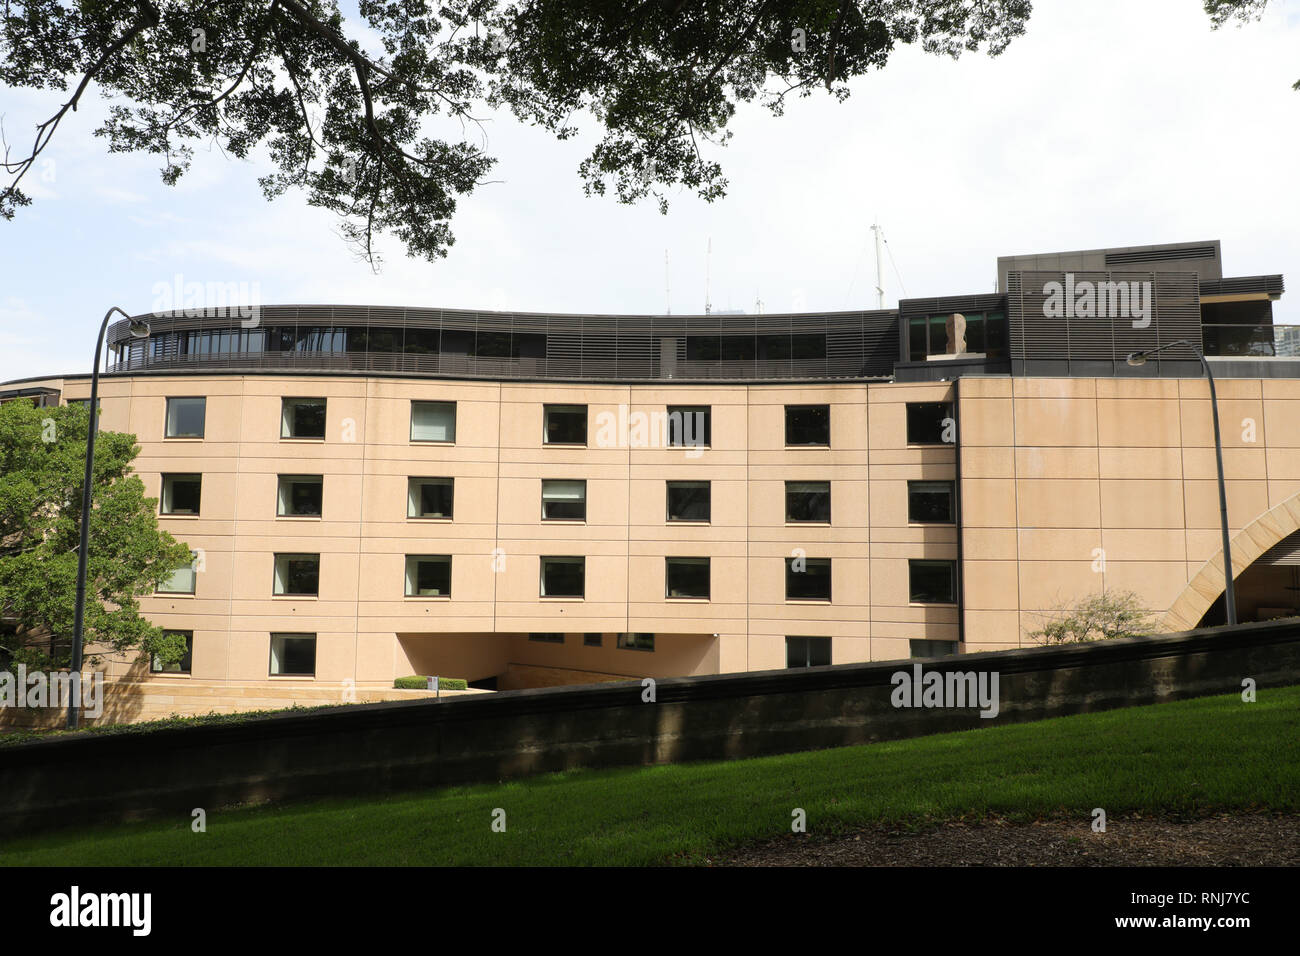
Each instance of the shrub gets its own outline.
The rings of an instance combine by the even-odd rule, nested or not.
[[[422,690],[427,688],[429,677],[415,675],[397,678],[394,682],[395,689],[417,689]],[[467,680],[443,677],[438,677],[438,688],[445,690],[468,690]]]
[[[1029,633],[1029,637],[1037,643],[1050,645],[1149,635],[1157,630],[1157,621],[1143,606],[1137,595],[1130,591],[1101,592],[1083,599],[1070,606],[1058,609],[1047,615],[1042,627]]]

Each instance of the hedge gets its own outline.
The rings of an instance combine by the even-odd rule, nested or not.
[[[394,682],[395,689],[416,689],[423,690],[428,687],[429,677],[415,675],[397,678]],[[468,690],[467,680],[442,677],[438,677],[438,687],[443,690]]]

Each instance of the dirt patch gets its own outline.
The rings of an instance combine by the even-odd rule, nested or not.
[[[1020,824],[994,818],[977,823],[949,822],[908,830],[893,826],[874,826],[834,835],[793,834],[736,849],[711,860],[712,865],[739,866],[1300,866],[1300,816],[1238,813],[1183,820],[1152,818],[1109,819],[1105,833],[1092,832],[1090,819],[1049,819]]]

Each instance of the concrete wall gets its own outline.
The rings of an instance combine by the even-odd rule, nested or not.
[[[267,681],[271,632],[317,634],[316,683],[387,687],[395,676],[429,670],[478,680],[484,663],[500,658],[501,636],[545,632],[585,633],[651,632],[659,636],[654,654],[618,649],[597,662],[573,639],[565,646],[529,646],[512,637],[507,663],[628,675],[687,675],[783,667],[786,635],[831,637],[835,663],[906,656],[909,638],[957,639],[957,606],[914,606],[909,603],[905,557],[955,557],[955,528],[907,526],[906,479],[953,477],[954,450],[906,445],[904,402],[950,399],[950,383],[924,383],[877,388],[861,383],[757,386],[528,384],[302,375],[185,375],[112,376],[101,382],[103,428],[135,433],[142,449],[135,465],[151,497],[160,495],[162,473],[202,472],[202,509],[198,517],[161,516],[159,525],[204,554],[195,595],[158,595],[142,600],[143,613],[163,627],[194,631],[193,680],[234,682]],[[597,435],[600,414],[663,414],[669,403],[712,407],[712,447],[695,457],[679,449],[602,447]],[[784,560],[796,551],[833,560],[832,602],[785,601]],[[274,553],[321,552],[320,596],[313,598],[271,596]],[[451,599],[403,597],[404,555],[452,554]],[[828,478],[832,483],[832,525],[786,523],[784,481]],[[410,476],[455,478],[455,516],[450,522],[406,518],[406,488]],[[319,519],[276,516],[277,474],[325,474],[323,514]],[[586,555],[586,593],[583,599],[541,598],[538,585],[540,555]],[[582,478],[588,482],[585,522],[542,522],[539,494],[543,478]],[[712,520],[698,525],[665,521],[665,481],[706,479],[712,483]],[[708,600],[668,600],[664,590],[664,557],[710,557],[712,594]],[[831,405],[830,448],[786,447],[783,414],[787,404]],[[327,398],[326,438],[313,441],[280,438],[280,402],[285,396]],[[410,441],[411,400],[456,401],[456,441],[451,445]],[[543,445],[543,405],[587,404],[590,436],[586,448]],[[202,439],[164,438],[167,397],[205,396],[206,433]],[[138,661],[112,661],[109,676],[152,679]],[[59,380],[65,400],[86,397],[88,381]],[[465,649],[462,659],[450,659],[439,642],[454,635]],[[505,552],[503,570],[491,572],[492,549]]]
[[[1222,551],[1212,420],[1205,380],[1157,379],[963,379],[959,386],[965,587],[966,642],[969,649],[1016,646],[1057,607],[1103,590],[1134,590],[1146,607],[1173,627],[1192,627],[1223,588],[1222,562],[1204,580],[1209,593],[1192,602],[1185,599],[1191,583]],[[1300,381],[1219,380],[1218,389],[1230,529],[1246,539],[1233,546],[1238,575],[1253,557],[1300,524]],[[1251,529],[1272,511],[1267,540]]]
[[[284,700],[312,686],[388,688],[395,676],[432,672],[475,680],[505,673],[509,665],[636,677],[741,672],[783,667],[787,635],[830,637],[835,664],[906,657],[911,639],[958,641],[970,651],[1023,646],[1046,612],[1104,589],[1131,589],[1172,627],[1193,627],[1212,599],[1219,538],[1208,394],[1203,380],[964,377],[957,382],[760,385],[505,383],[353,376],[176,374],[109,377],[102,382],[103,427],[136,434],[142,450],[136,466],[150,496],[159,494],[162,473],[195,471],[204,475],[201,516],[161,516],[160,525],[204,554],[195,595],[145,597],[143,613],[162,626],[195,632],[191,677],[153,679],[138,659],[112,661],[112,678],[284,684]],[[1237,379],[1219,383],[1231,523],[1247,562],[1277,528],[1300,525],[1300,380]],[[712,447],[693,458],[680,449],[605,447],[597,440],[600,414],[663,413],[668,404],[712,406]],[[907,519],[908,480],[955,480],[960,455],[962,528],[915,523]],[[961,560],[965,610],[909,600],[908,559]],[[959,400],[959,447],[907,445],[906,403]],[[786,601],[783,563],[796,550],[833,560],[832,602]],[[319,597],[273,597],[272,569],[275,552],[319,552],[322,556]],[[324,512],[321,518],[276,517],[276,476],[288,473],[324,474]],[[316,633],[316,673],[311,679],[269,677],[271,632]],[[453,555],[451,598],[404,597],[404,556],[427,553]],[[449,521],[406,518],[406,482],[412,476],[455,478],[455,516]],[[537,574],[541,555],[586,555],[586,595],[580,599],[540,598]],[[785,522],[784,481],[830,480],[833,518],[829,526]],[[712,520],[706,525],[665,521],[665,482],[674,478],[712,482]],[[787,404],[827,404],[832,408],[830,448],[786,447],[783,410]],[[539,491],[545,477],[587,480],[587,519],[581,522],[542,522]],[[666,555],[711,558],[710,600],[669,600],[663,594]],[[313,441],[280,438],[280,402],[285,396],[327,398],[326,438]],[[457,440],[449,445],[410,441],[411,400],[456,401]],[[590,434],[586,448],[543,445],[543,405],[587,404]],[[163,438],[166,399],[184,394],[207,397],[206,432],[201,440]],[[658,634],[654,654],[613,647],[618,631]],[[86,397],[88,381],[51,379],[67,399]],[[565,645],[530,644],[528,632],[566,632]],[[585,631],[607,635],[599,654],[581,645]],[[499,574],[491,570],[494,547],[505,556]]]
[[[84,734],[24,743],[0,751],[0,833],[164,815],[187,819],[192,808],[331,795],[375,793],[456,783],[483,782],[565,769],[742,757],[847,745],[1218,693],[1238,693],[1247,677],[1263,688],[1300,682],[1300,620],[1170,636],[952,657],[926,662],[926,670],[998,673],[1000,713],[988,720],[970,708],[903,709],[891,705],[894,672],[913,669],[911,660],[659,681],[655,703],[644,702],[639,682],[507,692],[433,701],[349,706],[318,713],[278,715],[237,724],[96,737]]]

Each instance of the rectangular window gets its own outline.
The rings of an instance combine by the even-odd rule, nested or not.
[[[542,643],[564,644],[564,633],[538,633],[531,633],[527,636],[530,641]]]
[[[411,354],[434,354],[440,352],[440,332],[436,329],[418,329],[407,327],[404,341],[404,352]]]
[[[641,650],[653,652],[655,648],[655,633],[618,633],[617,648]]]
[[[688,335],[686,339],[686,357],[688,361],[717,361],[721,355],[720,342],[720,337],[716,335]]]
[[[706,557],[667,557],[665,571],[666,597],[670,599],[710,599],[710,559]]]
[[[603,634],[599,633],[584,633],[584,646],[593,647],[601,647],[603,644]]]
[[[201,474],[163,474],[162,479],[162,491],[160,503],[160,512],[164,515],[199,515],[201,500]]]
[[[541,557],[540,562],[540,595],[545,597],[583,598],[585,589],[585,557]]]
[[[178,397],[166,399],[166,438],[203,438],[205,429],[205,407],[206,399],[202,397]]]
[[[412,401],[410,436],[411,441],[454,443],[456,434],[456,402],[447,402]]]
[[[785,407],[785,445],[790,446],[830,446],[830,409],[828,405],[792,405]]]
[[[928,317],[922,316],[916,316],[909,319],[908,335],[909,347],[909,359],[916,362],[925,361],[929,353],[928,344]]]
[[[667,521],[686,521],[707,522],[711,521],[711,488],[709,481],[667,481]]]
[[[192,564],[186,564],[176,569],[158,585],[157,593],[164,594],[195,594],[196,574]]]
[[[911,658],[930,658],[944,656],[958,653],[958,641],[938,640],[912,639],[909,643],[909,652]]]
[[[175,635],[181,635],[185,637],[186,650],[182,658],[177,662],[164,664],[158,655],[153,655],[150,664],[151,673],[178,673],[187,674],[191,673],[193,645],[193,631],[184,631],[164,630],[164,636],[169,637]]]
[[[914,603],[955,604],[956,600],[955,577],[955,561],[939,560],[909,560],[909,600]]]
[[[450,555],[406,555],[405,595],[409,597],[450,597],[452,559]]]
[[[281,516],[301,516],[320,517],[322,513],[323,491],[323,475],[280,475],[279,479],[277,501],[277,514]]]
[[[787,361],[791,356],[791,336],[787,333],[782,334],[757,335],[757,342],[758,360],[763,361]]]
[[[586,519],[586,480],[577,480],[543,479],[541,483],[542,516],[543,520],[575,520],[582,521]]]
[[[795,668],[830,665],[832,661],[831,654],[831,637],[786,636],[787,654],[787,668]]]
[[[831,523],[831,486],[829,481],[787,481],[785,485],[786,489],[786,522],[796,522]]]
[[[754,335],[734,334],[721,336],[721,356],[724,361],[753,361],[756,356],[756,341]]]
[[[831,559],[813,558],[786,558],[786,600],[813,601],[831,601]]]
[[[408,518],[425,518],[448,519],[453,518],[454,478],[413,478],[408,479]]]
[[[325,438],[326,398],[282,398],[281,437],[295,439],[321,439]]]
[[[72,638],[58,635],[51,635],[49,645],[49,655],[55,668],[65,668],[70,667],[70,663],[72,648]]]
[[[669,447],[711,447],[711,406],[667,406],[667,438]]]
[[[275,676],[314,676],[316,660],[316,635],[301,633],[272,633],[270,637],[270,675]]]
[[[319,592],[320,554],[275,554],[274,562],[273,595],[316,596]]]
[[[955,429],[951,403],[941,402],[937,403],[906,403],[907,444],[938,444],[953,443],[955,439]]]
[[[908,511],[909,521],[915,523],[929,523],[950,524],[954,523],[954,512],[953,505],[954,483],[949,481],[908,481]]]
[[[480,358],[517,358],[519,354],[517,343],[512,349],[512,337],[510,332],[490,331],[479,330],[476,335],[475,345],[473,354]]]
[[[544,444],[587,445],[587,407],[583,405],[544,405]]]

